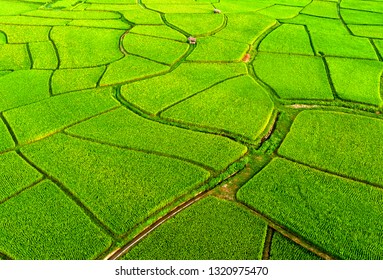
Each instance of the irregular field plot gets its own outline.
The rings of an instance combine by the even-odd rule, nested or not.
[[[343,259],[382,259],[383,254],[382,233],[381,229],[383,225],[381,215],[383,208],[381,202],[383,198],[383,190],[367,185],[321,172],[284,159],[274,159],[271,163],[240,189],[237,195],[239,199],[275,221],[290,229],[315,245],[320,247],[334,256]],[[368,212],[368,219],[365,218]]]
[[[244,76],[225,81],[180,103],[161,114],[161,116],[171,119],[226,131],[241,135],[250,139],[255,139],[265,128],[271,116],[273,108],[273,103],[264,89],[257,84],[249,76]]]
[[[185,260],[196,259],[261,259],[266,232],[267,227],[265,223],[250,212],[239,206],[234,203],[212,197],[207,197],[185,210],[168,221],[128,252],[122,259],[181,259]]]
[[[64,27],[54,27],[52,31],[51,36],[57,47],[60,58],[60,68],[73,68],[97,66],[110,63],[123,57],[123,54],[120,52],[118,43],[123,31],[119,30],[102,29],[98,28],[73,27],[66,26]]]
[[[170,14],[166,16],[167,21],[190,34],[196,36],[210,33],[222,26],[224,22],[224,16],[221,14],[217,14],[212,13],[208,14]]]
[[[383,145],[381,136],[383,129],[383,120],[337,112],[305,111],[298,115],[294,122],[290,132],[287,136],[279,149],[279,153],[284,156],[315,167],[343,175],[372,183],[383,185],[383,173],[382,166],[376,163],[381,161],[383,156],[381,147]]]
[[[185,43],[177,42],[177,41],[159,38],[155,38],[147,36],[143,36],[134,34],[129,34],[124,37],[124,41],[123,44],[126,51],[133,54],[143,56],[147,58],[155,60],[163,63],[172,64],[182,57],[182,56],[187,50],[189,46]],[[166,49],[166,52],[163,50]]]
[[[59,94],[71,91],[81,90],[84,89],[95,88],[98,82],[101,78],[107,67],[103,66],[101,67],[84,68],[74,69],[60,69],[54,72],[51,83],[52,89],[52,94]]]
[[[339,97],[346,100],[371,104],[379,106],[383,104],[381,96],[381,90],[380,88],[383,70],[383,64],[382,62],[366,60],[357,60],[337,58],[326,58],[328,63],[333,83]]]
[[[152,78],[123,86],[121,90],[123,97],[128,101],[147,111],[155,114],[177,102],[189,96],[228,78],[238,75],[247,73],[244,64],[239,63],[226,65],[210,63],[208,64],[186,63],[181,65],[175,70],[166,75]]]
[[[312,3],[307,6],[302,10],[302,14],[306,14],[320,17],[333,18],[338,19],[339,17],[337,11],[337,3],[333,2],[315,1],[312,2]]]
[[[80,92],[75,92],[46,99],[42,101],[8,111],[4,115],[12,127],[19,142],[24,143],[29,142],[43,138],[79,121],[93,116],[108,110],[118,107],[118,103],[110,97],[111,88],[91,90]]]
[[[30,59],[28,55],[27,46],[23,44],[0,44],[0,70],[16,70],[29,69],[31,64]]]
[[[201,4],[197,5],[183,5],[183,3],[172,4],[166,3],[161,3],[157,4],[157,3],[145,1],[147,2],[146,6],[151,9],[156,11],[168,14],[175,13],[211,13],[212,11],[212,6],[208,4],[208,5]]]
[[[33,10],[38,9],[40,5],[33,3],[18,2],[12,1],[1,1],[0,12],[0,16],[11,15],[16,15]]]
[[[284,99],[314,99],[331,100],[333,97],[323,62],[319,57],[310,57],[293,55],[279,54],[271,54],[261,53],[256,58],[254,62],[255,71],[259,78],[273,88],[280,97]]]
[[[0,24],[0,30],[7,35],[8,43],[12,44],[19,43],[24,43],[39,42],[46,41],[49,39],[48,35],[51,27],[45,26],[38,26],[14,25],[10,25]]]
[[[81,140],[60,134],[56,135],[23,148],[22,151],[28,158],[47,172],[59,180],[95,214],[105,225],[118,235],[124,234],[147,217],[176,198],[190,191],[209,177],[209,173],[201,168],[185,162],[165,157],[108,146]]]
[[[135,80],[142,79],[149,76],[159,74],[169,70],[168,66],[143,58],[134,56],[132,55],[128,55],[122,59],[117,61],[113,63],[108,66],[106,71],[100,82],[101,86],[113,85],[114,84],[124,83]]]
[[[258,11],[260,14],[268,16],[272,18],[280,19],[284,19],[293,18],[299,14],[299,12],[303,9],[300,7],[287,6],[279,5],[273,5],[273,6],[262,9]]]
[[[52,10],[44,10],[40,9],[38,10],[37,10],[25,13],[23,14],[25,15],[48,18],[75,19],[101,20],[114,19],[118,19],[120,16],[117,14],[112,12],[104,11],[80,11]]]
[[[374,13],[362,11],[351,10],[345,9],[341,9],[341,14],[344,20],[347,24],[363,24],[367,25],[370,24],[372,25],[377,24],[381,24],[383,21],[383,14],[379,13]]]
[[[313,55],[313,50],[310,44],[310,40],[308,34],[305,29],[304,26],[287,24],[283,24],[267,36],[261,43],[259,47],[259,51],[273,52],[293,54],[302,54]]]
[[[379,25],[369,25],[371,26],[365,25],[349,25],[349,27],[354,35],[362,37],[366,37],[383,39],[383,25],[377,26]]]
[[[165,25],[154,26],[146,25],[138,25],[131,29],[130,33],[135,34],[147,35],[150,36],[164,38],[182,41],[186,40],[185,36],[181,33]]]
[[[63,26],[68,24],[71,20],[67,19],[45,18],[41,17],[37,17],[25,16],[21,15],[19,16],[0,16],[0,24],[8,24],[12,25],[17,24],[21,25],[38,26],[45,26],[49,27],[54,26]]]
[[[287,19],[282,21],[284,23],[289,23],[293,24],[306,25],[310,32],[322,32],[333,34],[334,36],[343,35],[349,35],[349,33],[344,25],[340,19],[323,18],[304,14],[301,14],[291,19]]]
[[[225,39],[246,43],[251,43],[255,41],[258,36],[271,27],[276,24],[276,20],[272,18],[260,14],[248,13],[244,13],[239,16],[234,14],[228,14],[228,22],[226,28],[221,31],[215,35],[220,38]]]
[[[195,132],[188,130],[161,124],[141,118],[130,111],[121,108],[109,113],[104,114],[70,128],[67,131],[73,134],[87,138],[122,146],[167,154],[195,161],[217,170],[222,170],[246,152],[246,147],[228,139],[222,137]]]
[[[191,55],[186,59],[193,61],[226,61],[231,62],[240,61],[244,56],[246,52],[249,48],[249,45],[244,43],[234,41],[230,41],[222,39],[213,36],[209,37],[199,38],[195,49]]]
[[[0,111],[2,111],[14,108],[25,105],[45,99],[49,97],[49,79],[52,71],[42,70],[19,70],[11,73],[0,77],[0,96],[2,97],[0,100]]]
[[[15,259],[85,259],[94,258],[111,245],[111,239],[86,216],[82,210],[55,185],[49,181],[45,181],[23,192],[17,196],[0,205],[0,222],[3,226],[0,227],[0,250]]]
[[[147,10],[139,6],[134,5],[130,8],[121,12],[126,19],[136,24],[164,24],[161,18],[160,14],[157,13],[149,10]]]
[[[315,50],[316,48],[317,53],[323,53],[329,56],[336,56],[356,58],[377,59],[376,54],[372,46],[367,38],[361,38],[349,35],[340,35],[334,36],[334,34],[321,32],[314,32],[311,34]],[[339,43],[341,40],[342,44]]]
[[[75,20],[71,21],[68,25],[72,26],[91,27],[109,28],[114,29],[118,29],[125,30],[130,28],[130,25],[126,23],[119,20],[98,20],[92,19],[94,20]]]
[[[55,51],[54,47],[51,42],[47,41],[43,42],[37,42],[29,44],[29,47],[33,61],[33,68],[38,69],[56,69],[58,66],[58,58]]]

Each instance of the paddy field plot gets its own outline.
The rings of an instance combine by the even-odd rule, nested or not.
[[[383,259],[382,213],[383,185],[383,116],[383,7],[380,1],[240,0],[40,0],[34,1],[0,0],[0,259],[359,259]]]

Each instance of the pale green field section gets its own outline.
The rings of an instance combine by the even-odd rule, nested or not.
[[[40,6],[39,4],[33,3],[18,2],[12,1],[6,1],[2,0],[1,2],[0,9],[0,16],[18,15],[22,13],[34,10],[39,8]]]
[[[31,66],[35,69],[56,69],[58,66],[58,58],[55,51],[53,44],[49,41],[44,41],[46,42],[37,42],[31,43],[29,44],[29,48],[33,61],[33,66]]]
[[[164,24],[159,13],[154,12],[150,10],[148,10],[136,5],[135,5],[133,6],[132,6],[126,10],[121,11],[122,15],[128,20],[136,24]],[[94,6],[92,5],[91,9]]]
[[[383,39],[383,25],[348,25],[353,34],[357,36],[364,37],[374,38]]]
[[[381,135],[383,131],[383,121],[379,119],[349,114],[337,112],[316,111],[306,111],[299,114],[292,125],[290,133],[287,135],[278,152],[280,154],[293,160],[307,164],[311,166],[352,178],[376,184],[383,185],[383,173],[382,166],[376,163],[382,161],[383,153],[380,147],[383,145]]]
[[[130,28],[132,26],[131,25],[118,19],[114,19],[106,20],[107,19],[99,20],[94,19],[90,20],[74,20],[72,21],[67,25],[74,26],[89,27],[117,29],[125,30]]]
[[[212,14],[214,13],[206,14],[199,14],[170,14],[166,15],[166,20],[173,25],[190,34],[196,36],[206,35],[211,33],[223,26],[224,22],[224,16],[221,14]]]
[[[185,42],[186,38],[183,34],[165,25],[159,25],[154,26],[146,25],[137,25],[128,33],[146,35],[150,36],[175,40]]]
[[[273,104],[266,91],[251,78],[247,76],[243,76],[225,81],[184,101],[165,111],[161,116],[170,119],[198,125],[240,135],[253,140],[262,133],[271,117],[273,109]]]
[[[211,4],[189,5],[181,3],[168,3],[170,2],[165,3],[165,2],[161,3],[147,2],[146,0],[146,5],[149,9],[154,10],[158,12],[167,14],[178,13],[205,13],[207,14],[212,13],[213,7]]]
[[[228,21],[226,27],[221,31],[214,36],[224,39],[236,41],[251,44],[264,32],[275,25],[278,22],[274,19],[260,14],[248,13],[244,13],[239,16],[235,14],[228,14]]]
[[[0,94],[2,98],[0,100],[0,111],[7,110],[25,105],[39,101],[45,99],[49,97],[49,79],[52,71],[44,70],[22,70],[18,71],[15,71],[9,74],[0,77]]]
[[[244,56],[249,49],[249,45],[241,42],[234,41],[230,41],[212,36],[210,37],[205,37],[197,39],[197,45],[192,54],[188,56],[187,60],[194,61],[228,62],[239,62]]]
[[[151,59],[158,62],[169,64],[169,65],[174,63],[178,60],[185,54],[188,49],[188,44],[179,42],[172,40],[160,38],[156,38],[147,36],[143,36],[134,34],[129,34],[124,37],[123,45],[126,51],[132,54],[142,56],[146,58]]]
[[[333,96],[325,69],[325,66],[321,58],[316,57],[300,56],[296,55],[260,53],[254,60],[254,66],[256,75],[273,89],[280,98],[287,99],[308,99],[333,100]]]
[[[49,41],[49,32],[52,27],[44,26],[38,26],[16,25],[10,25],[0,24],[0,30],[6,34],[9,44],[28,43]]]
[[[38,140],[55,133],[75,123],[119,106],[118,102],[111,98],[111,88],[106,88],[79,92],[75,92],[57,96],[38,102],[12,110],[5,112],[4,115],[12,127],[17,139],[21,143],[26,143]]]
[[[123,84],[132,81],[138,80],[149,77],[153,75],[158,75],[165,72],[169,70],[169,66],[144,58],[139,57],[132,55],[128,55],[123,58],[119,60],[108,65],[107,69],[100,82],[100,86],[105,86],[119,84]],[[125,69],[129,71],[121,71],[121,69]]]
[[[177,102],[182,100],[196,93],[212,86],[215,84],[232,77],[246,73],[245,65],[240,63],[236,63],[224,65],[217,63],[200,64],[198,63],[185,63],[180,65],[177,69],[165,75],[152,78],[123,86],[121,90],[122,96],[128,101],[148,112],[155,114],[163,110]]]
[[[383,68],[383,63],[378,61],[335,58],[327,58],[327,60],[332,79],[337,93],[340,98],[347,100],[375,105],[379,106],[383,105],[381,94],[381,88]]]
[[[349,35],[339,35],[335,36],[334,34],[322,32],[313,32],[311,35],[313,43],[315,49],[318,54],[323,53],[324,55],[331,56],[358,58],[372,59],[377,60],[377,57],[373,47],[367,38],[361,38]],[[339,44],[340,41],[343,44]]]
[[[366,25],[370,24],[372,25],[376,24],[378,25],[382,23],[383,21],[383,14],[381,13],[374,13],[363,11],[351,10],[345,9],[341,9],[341,14],[344,20],[347,24],[362,24]]]
[[[98,66],[107,64],[122,58],[123,54],[119,48],[119,39],[123,32],[124,31],[118,30],[91,28],[86,28],[71,26],[72,27],[67,26],[63,27],[54,27],[51,33],[51,37],[55,44],[58,50],[60,62],[60,68],[76,68]]]
[[[298,25],[287,24],[283,24],[268,35],[261,43],[259,47],[259,51],[272,52],[292,54],[301,54],[314,55],[313,50],[310,44],[310,39],[308,34],[304,26]]]
[[[222,170],[241,156],[247,151],[246,147],[226,138],[188,130],[161,124],[140,117],[128,110],[121,108],[109,113],[104,114],[74,126],[65,131],[83,137],[124,147],[135,149],[162,153],[183,159],[194,161],[207,166],[216,170]]]
[[[315,1],[311,3],[302,10],[302,14],[306,14],[319,17],[331,18],[335,19],[339,19],[339,16],[337,11],[338,7],[337,3],[335,2]]]
[[[272,18],[281,19],[287,19],[296,17],[302,9],[302,7],[287,6],[281,5],[276,5],[278,4],[270,6],[264,9],[259,10],[258,13],[268,16]]]
[[[308,15],[301,14],[296,17],[289,19],[281,20],[282,23],[286,23],[303,25],[307,26],[308,30],[313,33],[324,33],[333,34],[334,36],[343,35],[350,35],[346,27],[339,18],[339,20],[330,18],[326,18]]]
[[[25,44],[0,44],[0,70],[25,70],[30,68],[31,62],[28,54],[27,45]]]
[[[73,69],[59,69],[53,73],[51,84],[53,94],[58,94],[86,89],[95,88],[97,84],[101,78],[106,69],[105,65],[100,67],[83,68]]]

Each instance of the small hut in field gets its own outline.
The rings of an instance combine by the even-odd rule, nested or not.
[[[189,44],[193,44],[192,45],[196,44],[196,38],[190,36],[189,38],[188,36],[188,40]]]

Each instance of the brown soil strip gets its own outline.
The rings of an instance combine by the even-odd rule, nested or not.
[[[314,105],[300,104],[295,104],[291,105],[285,106],[288,107],[296,109],[300,109],[311,108],[319,107],[318,105]]]

